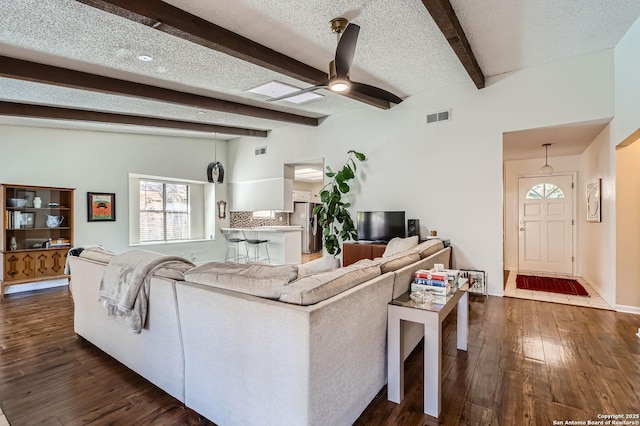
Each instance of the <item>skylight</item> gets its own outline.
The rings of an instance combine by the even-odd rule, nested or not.
[[[275,81],[270,82],[248,90],[247,91],[265,96],[271,98],[282,96],[300,90],[301,88]],[[312,100],[324,97],[324,96],[314,92],[308,92],[282,100],[288,102],[298,104]]]
[[[295,180],[320,181],[323,179],[323,174],[322,170],[319,170],[311,168],[301,168],[295,170]]]

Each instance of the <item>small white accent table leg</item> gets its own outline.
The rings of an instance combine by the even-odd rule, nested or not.
[[[441,386],[442,380],[441,361],[442,339],[442,323],[457,303],[458,308],[457,325],[457,348],[467,351],[468,318],[468,300],[467,285],[465,284],[452,295],[449,296],[445,305],[434,305],[428,308],[418,306],[410,300],[407,293],[392,301],[388,306],[388,400],[399,404],[404,397],[404,363],[402,321],[410,321],[424,324],[424,413],[438,418],[441,410]]]

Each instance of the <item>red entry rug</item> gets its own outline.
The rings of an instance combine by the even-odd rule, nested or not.
[[[574,295],[585,296],[589,296],[589,294],[583,286],[574,279],[557,278],[549,277],[522,275],[517,275],[516,282],[516,287],[519,289],[524,289]]]

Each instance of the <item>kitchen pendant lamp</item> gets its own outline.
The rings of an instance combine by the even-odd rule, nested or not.
[[[223,183],[224,179],[224,169],[221,163],[217,161],[217,141],[214,141],[214,145],[215,149],[214,154],[215,157],[214,162],[209,163],[207,170],[207,178],[210,183]],[[217,139],[217,132],[215,136]]]
[[[544,143],[546,144],[541,145],[545,147],[545,165],[544,165],[540,168],[539,173],[541,175],[552,175],[554,170],[553,167],[548,164],[548,147],[552,144],[548,143]]]

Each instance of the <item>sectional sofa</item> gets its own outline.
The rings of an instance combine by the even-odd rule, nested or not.
[[[351,425],[386,383],[386,339],[387,303],[407,290],[414,272],[441,263],[450,266],[451,248],[433,241],[380,259],[362,261],[344,268],[320,271],[311,266],[287,266],[235,265],[216,263],[201,265],[181,274],[168,270],[158,270],[151,279],[146,325],[140,334],[130,333],[125,325],[109,318],[98,301],[98,291],[110,258],[90,251],[70,259],[72,290],[75,308],[74,324],[76,333],[210,420],[221,425]],[[405,354],[421,340],[422,327],[405,327]]]

